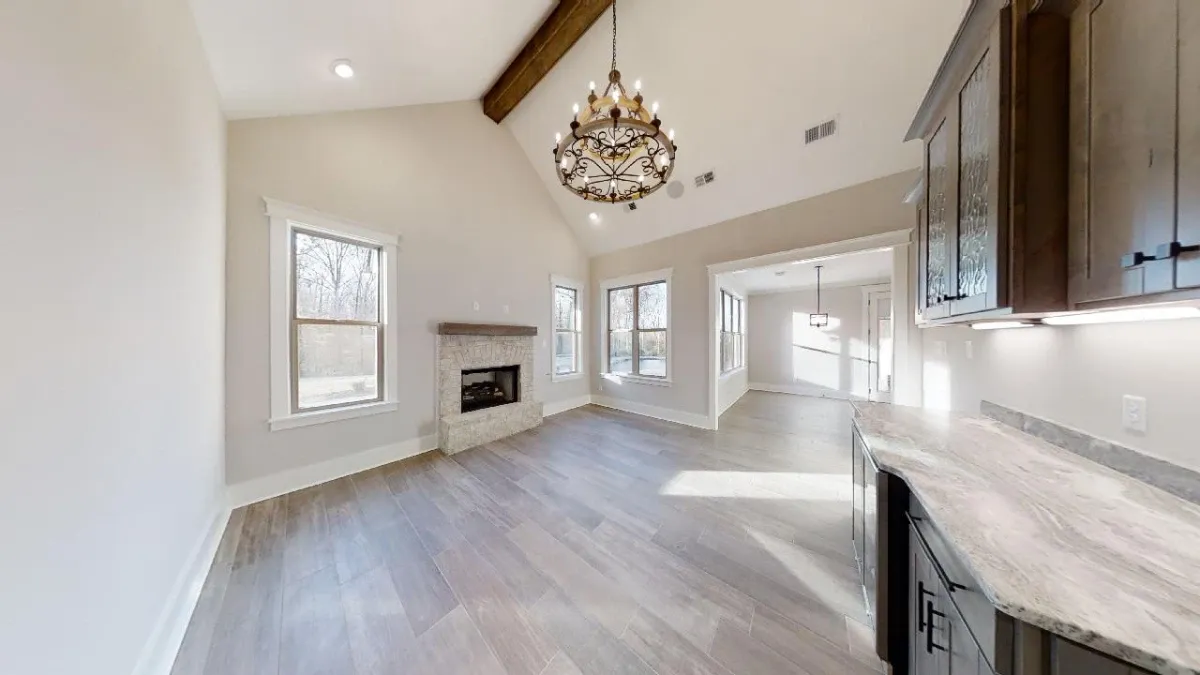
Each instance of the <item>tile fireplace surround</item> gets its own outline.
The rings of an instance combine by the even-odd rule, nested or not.
[[[534,358],[536,326],[522,326],[455,323],[442,323],[438,325],[439,447],[444,454],[451,454],[521,432],[542,424],[543,406],[537,398],[534,386]],[[461,411],[462,371],[515,365],[520,367],[519,398],[517,402],[465,413]]]

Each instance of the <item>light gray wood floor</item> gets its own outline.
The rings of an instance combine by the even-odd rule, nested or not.
[[[417,674],[604,675],[612,673],[679,675],[878,673],[850,544],[850,408],[844,402],[751,391],[722,417],[719,432],[709,432],[591,406],[556,415],[536,430],[449,457],[433,452],[234,511],[175,665],[173,675]]]

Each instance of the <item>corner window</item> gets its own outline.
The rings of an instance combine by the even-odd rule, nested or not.
[[[275,430],[395,410],[396,334],[388,314],[389,279],[393,279],[398,236],[371,230],[335,217],[266,199],[271,229],[271,430]]]
[[[604,327],[606,372],[615,376],[624,376],[670,382],[670,345],[669,322],[670,282],[668,271],[643,276],[645,281],[612,280],[604,284]]]
[[[745,300],[727,291],[721,290],[721,310],[722,316],[720,345],[721,349],[722,374],[742,368],[745,364],[745,318],[744,314],[745,306]]]
[[[553,336],[552,359],[553,364],[552,381],[571,379],[582,375],[581,307],[582,284],[557,277],[552,277],[552,306]]]

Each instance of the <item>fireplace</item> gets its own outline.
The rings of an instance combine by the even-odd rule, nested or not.
[[[520,401],[520,365],[513,365],[490,368],[462,369],[461,413],[466,413]]]

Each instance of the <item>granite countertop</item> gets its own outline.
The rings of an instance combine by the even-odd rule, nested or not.
[[[996,608],[1015,618],[1156,673],[1200,675],[1200,507],[988,418],[885,404],[856,402],[855,423],[880,468],[904,479]]]

